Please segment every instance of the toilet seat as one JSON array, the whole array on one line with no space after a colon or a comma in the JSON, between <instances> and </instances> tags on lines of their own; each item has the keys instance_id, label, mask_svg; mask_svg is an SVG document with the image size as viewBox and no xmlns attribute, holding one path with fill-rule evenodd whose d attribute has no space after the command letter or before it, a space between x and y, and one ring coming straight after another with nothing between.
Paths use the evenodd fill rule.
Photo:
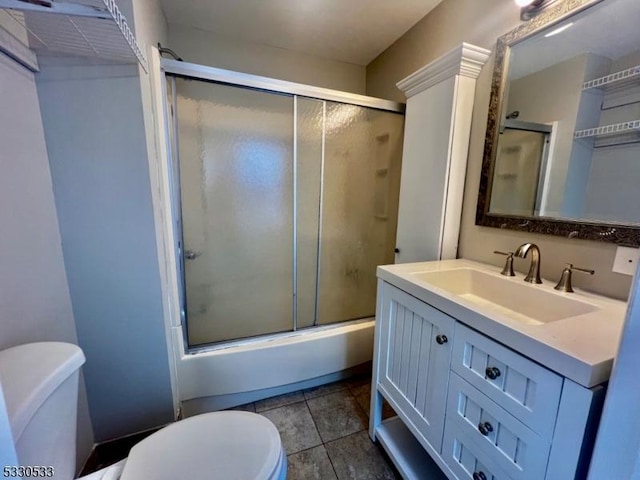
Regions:
<instances>
[{"instance_id":1,"label":"toilet seat","mask_svg":"<svg viewBox=\"0 0 640 480\"><path fill-rule=\"evenodd\" d=\"M276 480L285 478L286 468L286 459L278 431L268 419L253 413L237 411L226 411L199 415L172 424L147 437L132 448L119 480L173 480L177 479L202 480L220 479L247 480Z\"/></svg>"}]
</instances>

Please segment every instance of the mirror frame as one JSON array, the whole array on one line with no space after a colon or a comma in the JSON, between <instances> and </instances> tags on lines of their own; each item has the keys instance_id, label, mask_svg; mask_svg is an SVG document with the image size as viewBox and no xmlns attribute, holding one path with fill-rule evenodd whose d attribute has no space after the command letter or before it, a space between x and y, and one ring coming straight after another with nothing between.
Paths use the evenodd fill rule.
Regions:
<instances>
[{"instance_id":1,"label":"mirror frame","mask_svg":"<svg viewBox=\"0 0 640 480\"><path fill-rule=\"evenodd\" d=\"M476 214L476 225L582 239L600 241L635 247L640 246L640 226L632 226L622 223L602 223L547 217L528 217L511 215L496 215L488 213L494 164L496 159L500 120L504 101L505 84L508 73L510 51L512 46L567 18L599 3L604 0L561 0L531 20L522 24L497 39L486 132Z\"/></svg>"}]
</instances>

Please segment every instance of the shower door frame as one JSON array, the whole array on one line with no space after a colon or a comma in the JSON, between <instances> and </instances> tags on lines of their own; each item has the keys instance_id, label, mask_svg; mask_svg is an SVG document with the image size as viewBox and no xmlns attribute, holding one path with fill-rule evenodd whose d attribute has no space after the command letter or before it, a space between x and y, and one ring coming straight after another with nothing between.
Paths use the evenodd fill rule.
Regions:
<instances>
[{"instance_id":1,"label":"shower door frame","mask_svg":"<svg viewBox=\"0 0 640 480\"><path fill-rule=\"evenodd\" d=\"M262 341L274 337L278 338L300 334L297 324L296 246L297 222L296 213L297 171L297 142L295 135L297 128L297 98L302 97L323 101L323 118L327 101L343 103L395 113L405 114L406 104L388 100L297 83L164 58L160 58L162 99L164 99L164 108L167 161L169 186L170 220L173 226L173 252L177 279L179 316L182 334L184 352L195 353ZM270 333L194 346L190 346L188 340L186 307L187 297L183 250L184 246L182 226L181 191L179 172L179 154L177 117L176 76L235 87L254 89L269 93L291 95L293 100L293 130L294 134L293 153L293 238L293 319L291 331ZM328 329L354 322L366 321L364 318L326 325L314 325L309 328L320 329ZM173 104L168 105L167 82L170 78L172 82ZM324 171L322 171L320 193L320 230L322 218L322 186ZM322 170L324 170L324 142L323 144ZM317 297L316 299L316 322L317 320ZM318 262L317 275L320 267Z\"/></svg>"}]
</instances>

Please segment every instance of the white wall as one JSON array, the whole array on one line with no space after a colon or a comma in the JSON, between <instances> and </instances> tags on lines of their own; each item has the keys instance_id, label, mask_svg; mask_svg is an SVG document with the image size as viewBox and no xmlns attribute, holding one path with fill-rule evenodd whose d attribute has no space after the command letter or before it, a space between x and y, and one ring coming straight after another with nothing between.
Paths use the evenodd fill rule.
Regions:
<instances>
[{"instance_id":1,"label":"white wall","mask_svg":"<svg viewBox=\"0 0 640 480\"><path fill-rule=\"evenodd\" d=\"M493 250L511 251L524 242L534 242L540 246L542 253L542 275L553 281L559 279L563 264L569 262L579 266L596 269L596 275L576 277L574 281L576 286L618 298L626 298L630 289L631 277L611 272L616 245L476 226L475 218L494 60L493 55L484 66L476 83L476 91L468 160L459 248L460 257L502 266L504 259L493 254ZM496 39L519 24L519 9L514 2L505 0L445 0L377 58L367 66L367 94L402 101L403 94L395 87L395 83L464 41L495 51ZM515 265L516 269L525 272L529 262L518 260Z\"/></svg>"},{"instance_id":2,"label":"white wall","mask_svg":"<svg viewBox=\"0 0 640 480\"><path fill-rule=\"evenodd\" d=\"M169 42L163 45L172 49L187 62L201 64L246 73L360 94L365 94L365 67L340 61L326 59L279 48L222 37L211 32L169 23Z\"/></svg>"},{"instance_id":3,"label":"white wall","mask_svg":"<svg viewBox=\"0 0 640 480\"><path fill-rule=\"evenodd\" d=\"M602 219L640 223L640 210L638 206L640 195L638 180L640 176L640 163L638 159L640 152L640 143L635 143L613 147L593 149L588 176L588 185L585 185L584 208L585 213L589 218ZM621 106L599 112L599 125L615 124L640 118L640 83L621 89L607 92L604 97L604 101L610 104L614 102ZM605 74L616 72L640 64L640 52L636 52L614 62ZM592 118L593 126L596 119Z\"/></svg>"},{"instance_id":4,"label":"white wall","mask_svg":"<svg viewBox=\"0 0 640 480\"><path fill-rule=\"evenodd\" d=\"M38 86L62 235L66 267L75 316L79 342L87 358L84 368L91 415L97 441L104 441L172 421L172 404L155 238L139 77L136 66L86 66L66 67L46 66L38 76Z\"/></svg>"},{"instance_id":5,"label":"white wall","mask_svg":"<svg viewBox=\"0 0 640 480\"><path fill-rule=\"evenodd\" d=\"M79 343L88 358L84 368L92 420L97 441L105 441L173 421L173 405L163 310L163 305L149 174L149 155L155 156L149 79L136 65L120 66L82 65L77 61L49 59L38 76L38 87L63 242L66 268L76 321ZM130 22L134 14L143 19L139 22L140 38L143 50L165 34L166 26L157 2L150 0L145 2L118 2Z\"/></svg>"},{"instance_id":6,"label":"white wall","mask_svg":"<svg viewBox=\"0 0 640 480\"><path fill-rule=\"evenodd\" d=\"M74 320L66 276L45 140L34 74L0 52L0 146L0 223L2 230L0 237L0 349L26 343L41 341L63 341L77 343ZM86 406L85 390L81 385L78 427L79 463L85 460L93 444L93 436Z\"/></svg>"},{"instance_id":7,"label":"white wall","mask_svg":"<svg viewBox=\"0 0 640 480\"><path fill-rule=\"evenodd\" d=\"M519 120L544 124L557 123L557 140L550 155L549 177L545 192L546 201L544 207L544 215L554 217L560 216L564 196L565 184L573 143L573 139L580 102L580 96L588 55L583 54L510 82L505 112L520 111ZM553 88L540 89L539 85L547 85Z\"/></svg>"}]
</instances>

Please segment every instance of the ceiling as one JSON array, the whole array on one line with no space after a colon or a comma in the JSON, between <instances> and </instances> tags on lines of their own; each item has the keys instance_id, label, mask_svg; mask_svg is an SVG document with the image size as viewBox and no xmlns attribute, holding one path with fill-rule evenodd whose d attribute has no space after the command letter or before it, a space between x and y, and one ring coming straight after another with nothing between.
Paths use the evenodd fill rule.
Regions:
<instances>
[{"instance_id":1,"label":"ceiling","mask_svg":"<svg viewBox=\"0 0 640 480\"><path fill-rule=\"evenodd\" d=\"M224 37L258 43L359 65L367 65L443 0L201 0L160 0L169 24L185 25L213 32Z\"/></svg>"}]
</instances>

